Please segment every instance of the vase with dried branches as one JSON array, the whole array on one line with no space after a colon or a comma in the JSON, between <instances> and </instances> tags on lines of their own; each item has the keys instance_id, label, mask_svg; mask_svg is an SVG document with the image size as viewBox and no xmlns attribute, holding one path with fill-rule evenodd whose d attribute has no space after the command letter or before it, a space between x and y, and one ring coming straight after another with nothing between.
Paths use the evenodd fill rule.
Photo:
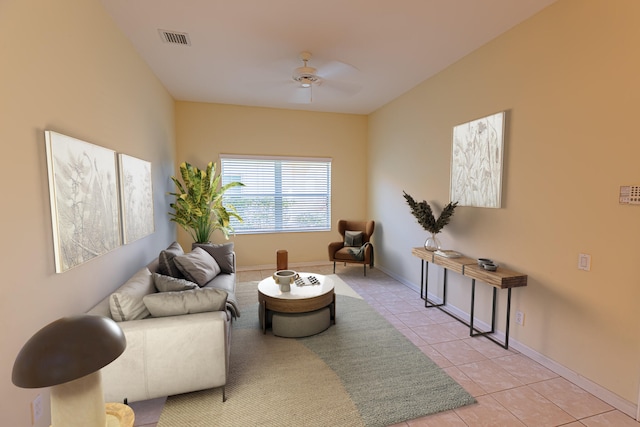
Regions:
<instances>
[{"instance_id":1,"label":"vase with dried branches","mask_svg":"<svg viewBox=\"0 0 640 427\"><path fill-rule=\"evenodd\" d=\"M416 202L413 197L403 191L403 195L410 208L411 212L422 227L431 234L424 244L426 250L433 251L437 250L441 248L440 242L436 236L450 221L458 202L449 202L445 207L437 219L436 219L430 206L426 201Z\"/></svg>"}]
</instances>

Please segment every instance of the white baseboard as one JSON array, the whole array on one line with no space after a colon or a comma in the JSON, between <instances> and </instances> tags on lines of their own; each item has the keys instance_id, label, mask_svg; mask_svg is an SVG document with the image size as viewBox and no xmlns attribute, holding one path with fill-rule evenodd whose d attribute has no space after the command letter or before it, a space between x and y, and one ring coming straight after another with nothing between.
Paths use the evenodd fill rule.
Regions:
<instances>
[{"instance_id":1,"label":"white baseboard","mask_svg":"<svg viewBox=\"0 0 640 427\"><path fill-rule=\"evenodd\" d=\"M636 420L640 422L640 389L639 392L639 400L638 404L634 404L566 367L543 355L510 337L510 347L540 364L550 370L600 399L610 405ZM395 274L381 267L377 267L386 274L420 294L420 287ZM446 309L453 314L469 323L469 314L451 305L447 305ZM473 325L482 330L490 330L490 325L481 321L475 320ZM505 334L501 331L497 331L495 338L499 341L504 342ZM429 293L428 298L436 303L441 302L441 298Z\"/></svg>"}]
</instances>

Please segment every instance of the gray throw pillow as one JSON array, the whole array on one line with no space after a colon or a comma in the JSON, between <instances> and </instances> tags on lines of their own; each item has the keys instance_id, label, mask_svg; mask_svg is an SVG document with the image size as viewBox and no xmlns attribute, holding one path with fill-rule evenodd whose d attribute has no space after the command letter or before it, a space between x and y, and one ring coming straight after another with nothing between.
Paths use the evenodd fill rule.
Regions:
<instances>
[{"instance_id":1,"label":"gray throw pillow","mask_svg":"<svg viewBox=\"0 0 640 427\"><path fill-rule=\"evenodd\" d=\"M155 293L155 289L151 272L145 267L139 271L109 296L109 303L111 316L116 322L142 319L149 316L149 312L143 302L143 296Z\"/></svg>"},{"instance_id":2,"label":"gray throw pillow","mask_svg":"<svg viewBox=\"0 0 640 427\"><path fill-rule=\"evenodd\" d=\"M199 247L195 247L190 253L174 257L173 260L178 269L179 269L186 279L196 283L200 286L204 286L211 280L221 272L221 270L214 258L205 251Z\"/></svg>"},{"instance_id":3,"label":"gray throw pillow","mask_svg":"<svg viewBox=\"0 0 640 427\"><path fill-rule=\"evenodd\" d=\"M213 288L205 288L178 292L169 292L146 295L143 300L145 305L153 317L161 317L205 312L214 311L221 311L226 309L226 304L228 293L225 291Z\"/></svg>"},{"instance_id":4,"label":"gray throw pillow","mask_svg":"<svg viewBox=\"0 0 640 427\"><path fill-rule=\"evenodd\" d=\"M159 292L174 292L196 289L199 287L196 283L189 281L185 279L179 279L174 277L153 273L153 279L155 287Z\"/></svg>"},{"instance_id":5,"label":"gray throw pillow","mask_svg":"<svg viewBox=\"0 0 640 427\"><path fill-rule=\"evenodd\" d=\"M185 254L181 246L178 242L173 242L168 248L160 252L158 259L159 263L158 268L158 273L165 275L178 278L185 278L177 267L174 262L174 257Z\"/></svg>"},{"instance_id":6,"label":"gray throw pillow","mask_svg":"<svg viewBox=\"0 0 640 427\"><path fill-rule=\"evenodd\" d=\"M353 247L358 247L362 246L363 242L363 232L359 231L345 231L345 237L344 246Z\"/></svg>"},{"instance_id":7,"label":"gray throw pillow","mask_svg":"<svg viewBox=\"0 0 640 427\"><path fill-rule=\"evenodd\" d=\"M220 268L222 273L226 273L230 274L235 272L234 247L234 243L232 242L221 244L198 244L198 246L210 254L216 261Z\"/></svg>"}]
</instances>

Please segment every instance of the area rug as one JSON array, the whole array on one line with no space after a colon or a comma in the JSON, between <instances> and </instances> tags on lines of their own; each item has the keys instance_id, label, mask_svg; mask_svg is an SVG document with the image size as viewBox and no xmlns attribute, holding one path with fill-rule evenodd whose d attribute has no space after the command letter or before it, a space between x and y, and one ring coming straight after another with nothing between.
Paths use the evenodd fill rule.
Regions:
<instances>
[{"instance_id":1,"label":"area rug","mask_svg":"<svg viewBox=\"0 0 640 427\"><path fill-rule=\"evenodd\" d=\"M221 388L168 397L157 427L267 426L386 426L470 404L476 400L362 299L336 275L331 275L338 284L336 300L337 322L326 331L311 337L295 339L282 338L261 332L258 321L257 282L238 283L238 297L241 302L250 298L251 305L242 307L242 316L233 324L229 381L226 387L227 401L223 403Z\"/></svg>"}]
</instances>

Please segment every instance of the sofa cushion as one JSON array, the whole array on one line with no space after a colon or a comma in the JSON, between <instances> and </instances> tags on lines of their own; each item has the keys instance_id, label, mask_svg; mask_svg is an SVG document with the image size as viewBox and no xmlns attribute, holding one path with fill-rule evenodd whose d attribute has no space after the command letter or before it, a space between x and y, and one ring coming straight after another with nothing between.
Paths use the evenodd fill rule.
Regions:
<instances>
[{"instance_id":1,"label":"sofa cushion","mask_svg":"<svg viewBox=\"0 0 640 427\"><path fill-rule=\"evenodd\" d=\"M174 242L166 249L161 251L158 258L159 263L158 268L158 273L169 276L179 278L184 278L181 272L177 267L174 262L174 257L185 254L181 246L178 242Z\"/></svg>"},{"instance_id":2,"label":"sofa cushion","mask_svg":"<svg viewBox=\"0 0 640 427\"><path fill-rule=\"evenodd\" d=\"M228 242L223 244L199 244L197 245L211 255L216 261L220 268L222 273L235 273L234 250L234 242Z\"/></svg>"},{"instance_id":3,"label":"sofa cushion","mask_svg":"<svg viewBox=\"0 0 640 427\"><path fill-rule=\"evenodd\" d=\"M143 301L144 296L156 292L152 275L148 268L145 267L140 270L126 282L110 295L109 300L109 305L112 318L116 321L124 321L141 319L149 316L149 312L146 307Z\"/></svg>"},{"instance_id":4,"label":"sofa cushion","mask_svg":"<svg viewBox=\"0 0 640 427\"><path fill-rule=\"evenodd\" d=\"M200 286L203 286L219 274L221 270L214 258L205 251L199 247L195 247L190 253L174 257L174 262L177 267L182 273L186 279L196 283Z\"/></svg>"},{"instance_id":5,"label":"sofa cushion","mask_svg":"<svg viewBox=\"0 0 640 427\"><path fill-rule=\"evenodd\" d=\"M153 277L155 288L160 292L173 292L189 290L198 288L198 285L196 283L189 281L185 279L181 279L156 273L153 273Z\"/></svg>"},{"instance_id":6,"label":"sofa cushion","mask_svg":"<svg viewBox=\"0 0 640 427\"><path fill-rule=\"evenodd\" d=\"M359 231L345 231L345 237L344 246L355 247L357 247L362 246L363 242L363 232Z\"/></svg>"},{"instance_id":7,"label":"sofa cushion","mask_svg":"<svg viewBox=\"0 0 640 427\"><path fill-rule=\"evenodd\" d=\"M178 292L169 292L150 294L144 297L144 303L153 317L162 317L187 314L204 312L225 310L227 298L227 292L222 290L209 288L204 288Z\"/></svg>"}]
</instances>

